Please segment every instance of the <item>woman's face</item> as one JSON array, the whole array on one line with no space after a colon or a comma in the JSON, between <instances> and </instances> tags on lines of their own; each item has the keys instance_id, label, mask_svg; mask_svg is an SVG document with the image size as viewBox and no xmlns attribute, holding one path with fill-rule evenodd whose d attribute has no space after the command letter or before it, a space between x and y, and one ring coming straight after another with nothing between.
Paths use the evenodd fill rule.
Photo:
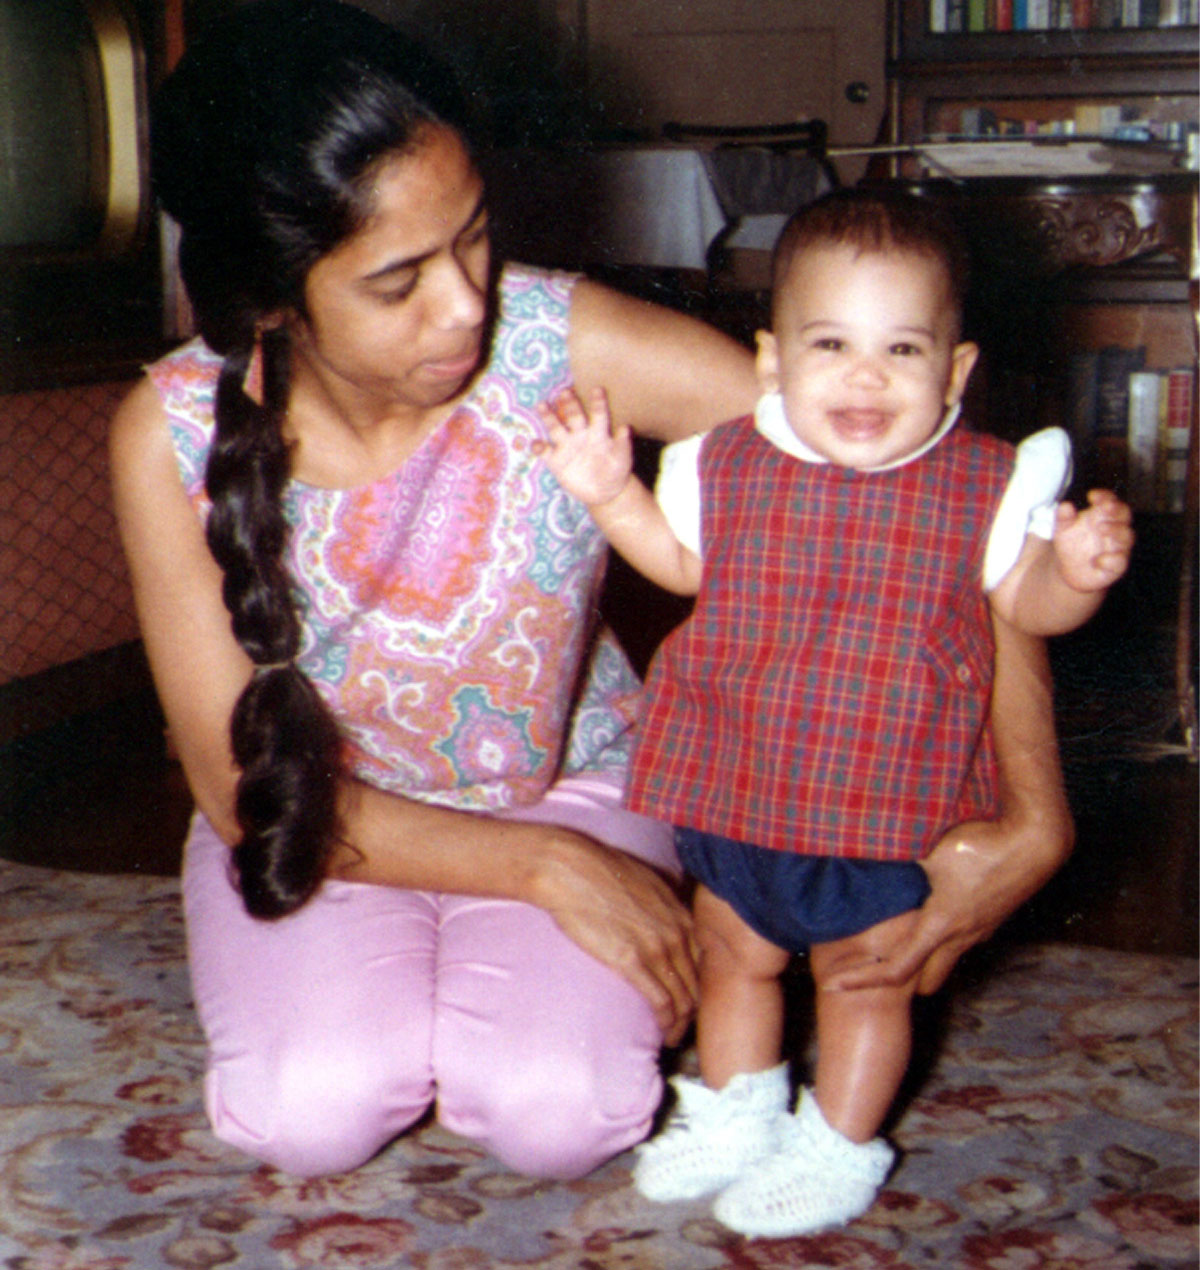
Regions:
<instances>
[{"instance_id":1,"label":"woman's face","mask_svg":"<svg viewBox=\"0 0 1200 1270\"><path fill-rule=\"evenodd\" d=\"M313 266L306 283L306 315L295 320L296 352L333 391L377 404L427 409L449 401L465 387L479 363L486 320L489 244L483 185L458 134L448 127L427 124L418 135L415 149L381 162L371 182L373 212L361 229Z\"/></svg>"}]
</instances>

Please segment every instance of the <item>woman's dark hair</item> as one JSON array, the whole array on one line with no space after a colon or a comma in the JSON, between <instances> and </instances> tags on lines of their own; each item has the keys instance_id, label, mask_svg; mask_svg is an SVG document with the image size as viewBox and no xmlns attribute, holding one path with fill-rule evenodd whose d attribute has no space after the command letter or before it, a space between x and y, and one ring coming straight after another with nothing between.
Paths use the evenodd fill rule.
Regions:
<instances>
[{"instance_id":1,"label":"woman's dark hair","mask_svg":"<svg viewBox=\"0 0 1200 1270\"><path fill-rule=\"evenodd\" d=\"M337 838L341 737L315 686L296 667L303 627L283 555L289 530L281 502L291 466L282 428L289 398L290 348L284 313L305 314L305 281L313 265L359 228L370 213L370 179L379 162L419 146L421 128L440 123L462 132L466 112L448 73L397 30L338 0L254 0L215 25L191 46L164 84L151 111L151 174L156 196L180 228L179 264L200 335L223 359L215 399L216 428L206 472L208 546L224 572L223 592L235 636L257 667L236 705L231 725L233 755L241 771L235 804L242 835L233 855L245 907L258 917L281 917L302 905L321 883ZM250 396L245 387L256 346L262 351L262 391Z\"/></svg>"}]
</instances>

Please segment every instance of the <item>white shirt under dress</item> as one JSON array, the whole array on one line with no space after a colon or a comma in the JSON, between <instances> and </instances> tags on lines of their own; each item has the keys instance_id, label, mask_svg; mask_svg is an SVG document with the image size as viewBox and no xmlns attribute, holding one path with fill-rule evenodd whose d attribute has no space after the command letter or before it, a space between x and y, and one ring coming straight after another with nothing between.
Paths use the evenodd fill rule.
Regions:
<instances>
[{"instance_id":1,"label":"white shirt under dress","mask_svg":"<svg viewBox=\"0 0 1200 1270\"><path fill-rule=\"evenodd\" d=\"M1065 430L1052 426L1034 434L1017 444L1014 469L992 526L985 555L982 582L985 593L994 590L1018 559L1028 532L1050 541L1053 536L1056 507L1071 480L1071 444ZM654 494L679 542L701 557L701 522L700 451L706 434L699 434L665 447ZM778 449L804 462L824 464L829 461L798 438L785 418L781 395L773 392L760 397L754 412L755 429ZM935 433L918 450L871 471L883 471L909 463L933 448L958 423L959 407L950 408Z\"/></svg>"}]
</instances>

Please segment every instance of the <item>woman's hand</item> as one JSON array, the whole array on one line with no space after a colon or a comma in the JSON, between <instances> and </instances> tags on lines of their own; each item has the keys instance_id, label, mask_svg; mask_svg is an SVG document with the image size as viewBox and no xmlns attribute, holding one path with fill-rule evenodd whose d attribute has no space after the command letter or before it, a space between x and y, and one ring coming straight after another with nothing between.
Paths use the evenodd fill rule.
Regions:
<instances>
[{"instance_id":1,"label":"woman's hand","mask_svg":"<svg viewBox=\"0 0 1200 1270\"><path fill-rule=\"evenodd\" d=\"M919 914L909 941L892 957L845 968L823 986L832 991L898 985L916 975L919 994L937 992L964 951L987 938L1057 870L1063 857L1053 836L1024 840L1003 822L970 821L947 832L923 863L933 890Z\"/></svg>"},{"instance_id":2,"label":"woman's hand","mask_svg":"<svg viewBox=\"0 0 1200 1270\"><path fill-rule=\"evenodd\" d=\"M1003 815L995 822L969 821L946 832L923 863L933 888L907 945L892 958L846 968L824 986L835 991L899 984L918 974L918 992L929 995L942 985L956 961L967 949L991 935L1022 903L1035 894L1065 861L1072 847L1073 827L1064 792L1053 726L1051 679L1044 644L995 619L996 667L991 726L999 763Z\"/></svg>"},{"instance_id":3,"label":"woman's hand","mask_svg":"<svg viewBox=\"0 0 1200 1270\"><path fill-rule=\"evenodd\" d=\"M548 912L562 931L577 945L630 982L649 1002L669 1046L681 1040L693 1015L698 994L697 957L690 913L668 882L654 870L635 858L561 829L562 841L542 855L531 899Z\"/></svg>"},{"instance_id":4,"label":"woman's hand","mask_svg":"<svg viewBox=\"0 0 1200 1270\"><path fill-rule=\"evenodd\" d=\"M680 1039L692 1015L698 986L691 916L669 882L651 867L568 827L507 816L496 818L415 801L348 780L340 811L347 833L331 864L331 875L348 881L520 901L544 909L570 940L631 983L648 1000L669 1044Z\"/></svg>"}]
</instances>

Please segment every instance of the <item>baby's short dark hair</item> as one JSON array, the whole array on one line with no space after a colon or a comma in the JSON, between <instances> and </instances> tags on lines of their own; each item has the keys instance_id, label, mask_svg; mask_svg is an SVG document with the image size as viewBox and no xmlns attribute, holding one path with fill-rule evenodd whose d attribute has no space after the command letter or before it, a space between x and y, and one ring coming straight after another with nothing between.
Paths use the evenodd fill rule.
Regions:
<instances>
[{"instance_id":1,"label":"baby's short dark hair","mask_svg":"<svg viewBox=\"0 0 1200 1270\"><path fill-rule=\"evenodd\" d=\"M836 190L799 209L787 222L778 239L773 254L772 279L774 294L778 293L796 253L820 245L843 245L860 252L899 250L928 255L945 266L957 315L961 318L969 277L969 253L964 239L950 212L935 199L888 188L856 187Z\"/></svg>"}]
</instances>

